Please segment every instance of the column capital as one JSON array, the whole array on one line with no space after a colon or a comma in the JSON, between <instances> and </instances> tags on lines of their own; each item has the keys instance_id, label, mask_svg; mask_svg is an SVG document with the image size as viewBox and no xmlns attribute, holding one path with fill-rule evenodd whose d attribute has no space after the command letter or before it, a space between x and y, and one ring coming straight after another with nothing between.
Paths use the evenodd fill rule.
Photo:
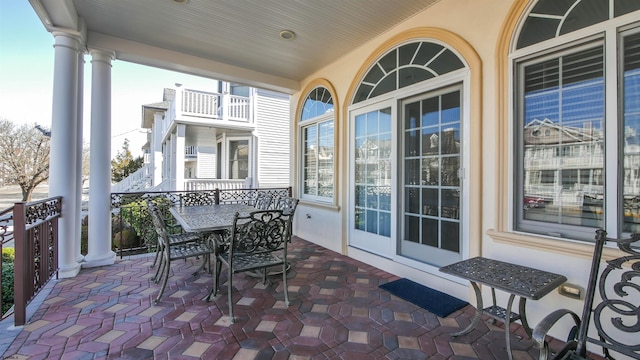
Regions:
<instances>
[{"instance_id":1,"label":"column capital","mask_svg":"<svg viewBox=\"0 0 640 360\"><path fill-rule=\"evenodd\" d=\"M111 50L100 49L94 48L90 48L89 53L92 57L91 63L92 62L102 62L111 65L111 61L115 60L116 58L116 52Z\"/></svg>"},{"instance_id":2,"label":"column capital","mask_svg":"<svg viewBox=\"0 0 640 360\"><path fill-rule=\"evenodd\" d=\"M81 52L81 46L83 39L79 33L68 32L62 31L54 31L52 33L55 39L54 48L61 47L65 47L77 52Z\"/></svg>"}]
</instances>

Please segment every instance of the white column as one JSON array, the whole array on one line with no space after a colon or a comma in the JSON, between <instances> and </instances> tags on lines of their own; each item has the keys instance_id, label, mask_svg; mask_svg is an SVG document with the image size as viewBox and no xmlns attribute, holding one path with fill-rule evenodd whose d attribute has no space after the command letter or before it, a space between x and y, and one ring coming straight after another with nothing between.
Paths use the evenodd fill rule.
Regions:
<instances>
[{"instance_id":1,"label":"white column","mask_svg":"<svg viewBox=\"0 0 640 360\"><path fill-rule=\"evenodd\" d=\"M59 263L59 278L75 277L81 269L76 257L78 251L74 246L80 242L74 238L79 235L75 228L77 224L76 217L76 181L77 177L76 160L78 93L78 71L79 47L80 43L78 37L62 32L52 32L55 40L54 49L54 71L50 160L49 183L49 196L63 196L62 205L62 215L59 222L58 239L59 251L58 257Z\"/></svg>"},{"instance_id":2,"label":"white column","mask_svg":"<svg viewBox=\"0 0 640 360\"><path fill-rule=\"evenodd\" d=\"M82 201L83 153L83 133L84 85L84 52L80 51L78 53L78 93L77 116L76 156L76 167L77 171L76 178L76 213L75 217L76 221L75 227L76 233L74 248L76 255L76 261L80 263L85 258L81 252L81 236L82 220L83 216L82 211Z\"/></svg>"},{"instance_id":3,"label":"white column","mask_svg":"<svg viewBox=\"0 0 640 360\"><path fill-rule=\"evenodd\" d=\"M90 142L91 146L90 161L90 171L91 175L89 201L89 235L88 250L83 267L95 267L114 263L116 254L111 250L112 241L111 230L110 196L111 190L111 165L110 161L111 151L111 62L115 57L115 53L99 50L89 50L92 57L91 121Z\"/></svg>"},{"instance_id":4,"label":"white column","mask_svg":"<svg viewBox=\"0 0 640 360\"><path fill-rule=\"evenodd\" d=\"M176 182L176 186L175 190L180 191L184 190L184 186L185 158L185 137L186 125L182 124L178 124L176 127L176 132L175 145L176 153L175 160Z\"/></svg>"},{"instance_id":5,"label":"white column","mask_svg":"<svg viewBox=\"0 0 640 360\"><path fill-rule=\"evenodd\" d=\"M162 140L162 128L161 124L162 118L162 114L155 114L154 117L154 122L152 126L151 146L151 150L152 162L154 167L153 174L153 182L154 186L159 185L162 181L163 167Z\"/></svg>"}]
</instances>

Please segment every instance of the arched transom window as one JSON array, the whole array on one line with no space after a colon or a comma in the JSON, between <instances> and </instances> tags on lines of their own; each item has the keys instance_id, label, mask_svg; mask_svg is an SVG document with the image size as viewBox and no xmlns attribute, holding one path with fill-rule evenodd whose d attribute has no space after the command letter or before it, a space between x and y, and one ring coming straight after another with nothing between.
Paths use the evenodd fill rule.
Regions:
<instances>
[{"instance_id":1,"label":"arched transom window","mask_svg":"<svg viewBox=\"0 0 640 360\"><path fill-rule=\"evenodd\" d=\"M635 0L548 0L538 2L527 16L519 36L517 44L518 49L569 33L640 9L640 1Z\"/></svg>"},{"instance_id":2,"label":"arched transom window","mask_svg":"<svg viewBox=\"0 0 640 360\"><path fill-rule=\"evenodd\" d=\"M369 70L361 82L355 95L353 103L357 103L411 85L466 67L462 61L449 49L437 43L422 41L418 41L399 46L395 48L380 58Z\"/></svg>"}]
</instances>

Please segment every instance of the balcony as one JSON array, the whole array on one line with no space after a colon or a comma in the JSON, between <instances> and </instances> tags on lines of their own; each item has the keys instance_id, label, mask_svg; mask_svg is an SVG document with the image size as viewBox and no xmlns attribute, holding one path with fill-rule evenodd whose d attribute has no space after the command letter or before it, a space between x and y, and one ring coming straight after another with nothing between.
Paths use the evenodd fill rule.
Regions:
<instances>
[{"instance_id":1,"label":"balcony","mask_svg":"<svg viewBox=\"0 0 640 360\"><path fill-rule=\"evenodd\" d=\"M187 89L177 88L175 98L171 103L167 111L167 115L162 121L162 129L163 137L171 129L177 120L181 123L203 125L209 126L251 128L252 126L251 107L251 98L247 97L232 95L225 93L209 92Z\"/></svg>"}]
</instances>

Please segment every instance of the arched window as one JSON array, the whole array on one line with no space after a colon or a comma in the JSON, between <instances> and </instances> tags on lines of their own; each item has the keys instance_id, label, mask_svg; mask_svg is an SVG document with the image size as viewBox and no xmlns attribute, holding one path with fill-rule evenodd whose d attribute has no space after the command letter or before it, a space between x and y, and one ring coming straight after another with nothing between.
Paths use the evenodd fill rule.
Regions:
<instances>
[{"instance_id":1,"label":"arched window","mask_svg":"<svg viewBox=\"0 0 640 360\"><path fill-rule=\"evenodd\" d=\"M594 229L604 227L611 234L620 235L624 232L640 231L639 199L640 193L640 85L640 0L540 0L533 3L513 41L512 57L514 62L514 111L515 177L514 226L516 230L556 237L592 240ZM545 178L534 174L549 174ZM536 136L542 132L544 137Z\"/></svg>"},{"instance_id":2,"label":"arched window","mask_svg":"<svg viewBox=\"0 0 640 360\"><path fill-rule=\"evenodd\" d=\"M440 266L460 260L468 246L463 207L468 205L462 195L467 184L461 177L466 159L463 149L465 123L469 124L469 113L464 104L469 104L468 84L470 72L465 62L446 42L413 39L389 49L370 64L354 88L353 100L349 110L350 155L349 160L349 245L386 256L399 256L398 261L415 261Z\"/></svg>"},{"instance_id":3,"label":"arched window","mask_svg":"<svg viewBox=\"0 0 640 360\"><path fill-rule=\"evenodd\" d=\"M334 104L332 95L326 87L320 86L311 90L304 101L300 117L301 159L301 180L302 198L323 201L333 201L335 192L334 161L335 150L334 139Z\"/></svg>"},{"instance_id":4,"label":"arched window","mask_svg":"<svg viewBox=\"0 0 640 360\"><path fill-rule=\"evenodd\" d=\"M354 104L410 85L411 85L463 68L464 64L452 51L439 44L431 42L413 42L398 47L390 51L379 59L375 65L371 67L359 86L354 98Z\"/></svg>"},{"instance_id":5,"label":"arched window","mask_svg":"<svg viewBox=\"0 0 640 360\"><path fill-rule=\"evenodd\" d=\"M547 0L545 1L538 1L527 15L517 40L517 49L522 48L584 28L640 9L640 1L634 0L622 0L618 1L608 0Z\"/></svg>"}]
</instances>

